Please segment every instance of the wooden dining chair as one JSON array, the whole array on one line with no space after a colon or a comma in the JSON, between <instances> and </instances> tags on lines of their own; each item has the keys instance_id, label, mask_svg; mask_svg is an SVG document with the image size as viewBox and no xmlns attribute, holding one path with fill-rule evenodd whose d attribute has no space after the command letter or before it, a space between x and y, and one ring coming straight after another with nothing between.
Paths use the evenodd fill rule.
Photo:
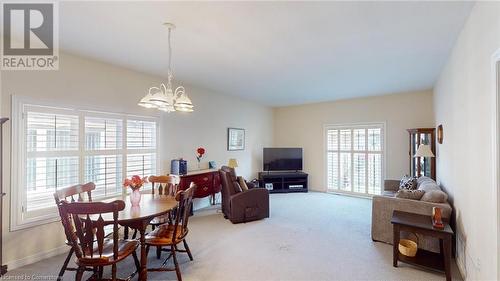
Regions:
<instances>
[{"instance_id":1,"label":"wooden dining chair","mask_svg":"<svg viewBox=\"0 0 500 281\"><path fill-rule=\"evenodd\" d=\"M180 269L177 259L176 252L186 252L192 262L193 258L185 237L188 235L188 222L191 212L193 196L196 188L195 184L191 183L190 187L184 191L178 191L175 198L179 202L175 214L175 219L172 223L160 225L160 226L145 237L146 246L146 250L148 253L150 246L158 247L162 247L162 251L168 251L170 254L159 268L148 268L148 271L176 271L177 279L180 281L182 280ZM175 268L174 269L168 268L165 265L172 256ZM178 245L182 242L184 245L184 249L178 249Z\"/></svg>"},{"instance_id":2,"label":"wooden dining chair","mask_svg":"<svg viewBox=\"0 0 500 281\"><path fill-rule=\"evenodd\" d=\"M175 196L177 191L180 180L179 176L175 175L163 175L159 176L149 176L148 180L151 184L151 194L156 195L154 194L163 195L168 195ZM153 230L161 224L170 223L172 222L171 215L169 212L168 214L154 218L149 224ZM157 247L157 258L160 259L161 257L161 247ZM133 240L137 238L138 232L139 231L135 230L132 236ZM128 229L125 229L125 237L128 237ZM146 190L142 192L150 192Z\"/></svg>"},{"instance_id":3,"label":"wooden dining chair","mask_svg":"<svg viewBox=\"0 0 500 281\"><path fill-rule=\"evenodd\" d=\"M180 177L176 175L163 175L161 176L150 176L148 179L152 186L151 191L152 194L167 195L175 196L177 192L178 185L180 181Z\"/></svg>"},{"instance_id":4,"label":"wooden dining chair","mask_svg":"<svg viewBox=\"0 0 500 281\"><path fill-rule=\"evenodd\" d=\"M120 240L118 229L118 213L125 208L125 203L121 200L117 200L110 203L98 202L77 202L69 203L63 199L58 205L62 223L77 258L76 262L78 266L75 281L81 281L83 276L84 271L88 268L92 268L94 272L94 277L98 280L130 280L140 269L139 261L137 257L136 250L139 245L139 241L135 240ZM132 254L136 267L136 271L130 275L127 279L117 279L117 269L116 264ZM112 266L112 274L111 279L103 279L103 266ZM104 229L106 225L113 225L113 233L112 238L106 238ZM112 212L112 224L108 217L106 222L102 216Z\"/></svg>"},{"instance_id":5,"label":"wooden dining chair","mask_svg":"<svg viewBox=\"0 0 500 281\"><path fill-rule=\"evenodd\" d=\"M151 191L147 190L142 191L142 193L151 192L151 194L168 195L174 196L176 194L180 180L179 176L175 175L164 175L160 176L149 176L148 180L151 184ZM153 230L159 225L169 222L170 214L163 215L165 216L156 217L149 223ZM132 238L136 238L138 233L135 229ZM125 232L125 237L128 237L128 230L126 227Z\"/></svg>"},{"instance_id":6,"label":"wooden dining chair","mask_svg":"<svg viewBox=\"0 0 500 281\"><path fill-rule=\"evenodd\" d=\"M89 183L76 185L68 187L58 190L53 194L55 200L56 206L59 206L60 202L64 200L70 202L75 202L92 201L92 192L96 187L94 183L90 182ZM70 250L61 268L58 276L58 280L62 280L63 275L67 271L77 271L78 268L68 267L69 262L74 253L74 250L70 242L70 237L66 234L66 245L71 246ZM108 227L105 231L106 236L112 233L112 229Z\"/></svg>"},{"instance_id":7,"label":"wooden dining chair","mask_svg":"<svg viewBox=\"0 0 500 281\"><path fill-rule=\"evenodd\" d=\"M162 176L151 176L147 179L151 184L151 192L154 196L154 194L175 196L177 192L178 186L180 179L177 175L164 175ZM170 214L154 218L150 223L153 231L157 226L171 221Z\"/></svg>"}]
</instances>

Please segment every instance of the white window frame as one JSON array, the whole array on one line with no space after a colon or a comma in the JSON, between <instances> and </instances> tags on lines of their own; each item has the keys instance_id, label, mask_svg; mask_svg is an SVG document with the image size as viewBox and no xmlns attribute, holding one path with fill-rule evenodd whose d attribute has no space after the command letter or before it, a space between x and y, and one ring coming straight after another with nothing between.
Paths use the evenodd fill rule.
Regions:
<instances>
[{"instance_id":1,"label":"white window frame","mask_svg":"<svg viewBox=\"0 0 500 281\"><path fill-rule=\"evenodd\" d=\"M383 192L383 184L386 177L386 173L387 137L387 129L386 122L365 122L361 123L354 123L332 124L325 124L323 127L323 150L324 164L323 169L324 173L324 180L323 182L326 192L331 193L335 193L354 196L371 198L375 195L368 193L368 189L366 186L366 192L364 193L340 190L341 189L328 189L328 173L327 169L328 165L328 145L327 140L328 134L328 130L335 129L333 130L351 129L373 127L378 127L382 128L382 148L383 150L381 154L382 155L382 159L381 188L381 192ZM353 160L351 156L351 178L352 180L353 174L353 167L352 162ZM351 155L354 152L351 144ZM339 147L340 145L340 134L339 136ZM351 135L351 143L353 141ZM364 145L368 145L367 143Z\"/></svg>"},{"instance_id":2,"label":"white window frame","mask_svg":"<svg viewBox=\"0 0 500 281\"><path fill-rule=\"evenodd\" d=\"M23 208L27 194L25 181L26 163L26 141L20 141L25 139L25 128L23 112L24 106L28 105L46 107L51 113L61 109L66 110L72 110L74 115L79 115L79 183L85 182L84 170L85 164L85 156L96 155L114 154L119 153L123 155L122 164L122 175L126 178L127 162L127 152L130 154L151 153L152 150L156 151L156 174L160 170L159 147L160 133L159 118L154 116L142 116L118 113L109 113L104 110L100 111L90 110L87 108L62 104L58 102L46 101L26 97L12 96L12 122L11 145L12 150L11 161L11 192L10 231L16 231L60 220L55 204L51 207L31 212L36 214L28 217L24 215ZM85 146L85 117L96 117L117 118L123 120L122 133L122 148L111 151L86 151ZM156 147L153 149L127 149L127 145L126 124L128 119L133 120L142 120L156 123ZM106 198L117 196L113 195ZM107 197L103 197L99 199L104 199Z\"/></svg>"}]
</instances>

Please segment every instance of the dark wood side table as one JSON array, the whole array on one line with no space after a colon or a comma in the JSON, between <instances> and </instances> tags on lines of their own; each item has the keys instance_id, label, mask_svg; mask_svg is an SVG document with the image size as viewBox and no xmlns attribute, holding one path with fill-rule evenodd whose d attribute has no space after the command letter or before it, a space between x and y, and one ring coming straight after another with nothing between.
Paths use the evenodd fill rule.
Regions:
<instances>
[{"instance_id":1,"label":"dark wood side table","mask_svg":"<svg viewBox=\"0 0 500 281\"><path fill-rule=\"evenodd\" d=\"M398 211L394 211L391 221L393 225L394 240L393 241L393 266L398 267L398 261L428 269L444 272L446 276L446 281L451 281L451 269L452 241L453 231L447 222L444 222L445 226L444 229L438 229L433 227L430 216L416 214ZM426 236L438 238L440 243L440 253L436 253L421 249L419 248L415 257L408 257L399 253L398 245L399 243L401 231L411 232L424 235Z\"/></svg>"}]
</instances>

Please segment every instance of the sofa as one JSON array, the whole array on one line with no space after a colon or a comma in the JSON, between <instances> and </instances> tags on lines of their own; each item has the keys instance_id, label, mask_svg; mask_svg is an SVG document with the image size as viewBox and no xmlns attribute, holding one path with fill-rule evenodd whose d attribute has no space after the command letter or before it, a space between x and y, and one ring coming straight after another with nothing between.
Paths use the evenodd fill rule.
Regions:
<instances>
[{"instance_id":1,"label":"sofa","mask_svg":"<svg viewBox=\"0 0 500 281\"><path fill-rule=\"evenodd\" d=\"M393 230L391 222L392 215L395 210L431 216L433 207L438 207L442 209L442 215L443 219L449 221L452 213L452 208L447 199L447 195L439 200L432 200L436 202L430 202L427 200L421 200L397 198L396 195L399 189L400 180L385 180L384 185L384 190L382 195L373 196L372 207L372 225L371 230L372 240L392 244L393 242ZM443 193L435 181L427 177L422 176L417 179L417 189L425 190L425 193ZM429 251L436 252L440 252L439 241L435 238L418 235L418 247ZM407 237L409 233L402 233L401 239Z\"/></svg>"},{"instance_id":2,"label":"sofa","mask_svg":"<svg viewBox=\"0 0 500 281\"><path fill-rule=\"evenodd\" d=\"M224 166L219 170L222 184L222 210L225 218L229 219L233 223L239 223L257 220L269 217L269 193L267 189L254 187L253 183L247 182L244 183L248 189L242 188L241 184L243 179L236 176L234 168Z\"/></svg>"}]
</instances>

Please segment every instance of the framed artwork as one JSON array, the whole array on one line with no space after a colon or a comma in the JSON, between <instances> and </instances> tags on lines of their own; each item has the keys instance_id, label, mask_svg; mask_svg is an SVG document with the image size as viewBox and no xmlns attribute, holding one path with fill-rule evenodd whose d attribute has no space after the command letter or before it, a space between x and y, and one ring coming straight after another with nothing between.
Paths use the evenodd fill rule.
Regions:
<instances>
[{"instance_id":1,"label":"framed artwork","mask_svg":"<svg viewBox=\"0 0 500 281\"><path fill-rule=\"evenodd\" d=\"M439 144L442 144L443 142L443 126L441 125L440 124L437 128L437 139Z\"/></svg>"},{"instance_id":2,"label":"framed artwork","mask_svg":"<svg viewBox=\"0 0 500 281\"><path fill-rule=\"evenodd\" d=\"M240 128L228 128L227 149L228 151L243 150L245 149L245 130Z\"/></svg>"}]
</instances>

